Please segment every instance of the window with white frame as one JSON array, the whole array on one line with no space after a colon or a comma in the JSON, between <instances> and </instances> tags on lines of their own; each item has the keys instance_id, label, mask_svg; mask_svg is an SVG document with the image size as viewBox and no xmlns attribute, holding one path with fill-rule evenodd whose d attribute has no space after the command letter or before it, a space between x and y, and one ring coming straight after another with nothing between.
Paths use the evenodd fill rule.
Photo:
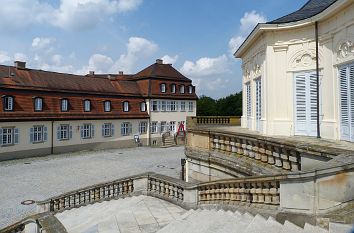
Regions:
<instances>
[{"instance_id":1,"label":"window with white frame","mask_svg":"<svg viewBox=\"0 0 354 233\"><path fill-rule=\"evenodd\" d=\"M122 123L121 124L121 135L123 136L127 136L131 134L132 132L132 124L129 122L124 122Z\"/></svg>"},{"instance_id":2,"label":"window with white frame","mask_svg":"<svg viewBox=\"0 0 354 233\"><path fill-rule=\"evenodd\" d=\"M58 126L58 129L57 134L58 140L69 140L70 136L70 130L69 132L70 127L69 124L62 124Z\"/></svg>"},{"instance_id":3,"label":"window with white frame","mask_svg":"<svg viewBox=\"0 0 354 233\"><path fill-rule=\"evenodd\" d=\"M186 86L182 85L180 87L180 93L183 94L185 93L185 87Z\"/></svg>"},{"instance_id":4,"label":"window with white frame","mask_svg":"<svg viewBox=\"0 0 354 233\"><path fill-rule=\"evenodd\" d=\"M167 84L164 83L160 84L160 89L161 93L165 93L166 91L166 85Z\"/></svg>"},{"instance_id":5,"label":"window with white frame","mask_svg":"<svg viewBox=\"0 0 354 233\"><path fill-rule=\"evenodd\" d=\"M68 99L61 99L61 111L64 112L68 111L68 106L69 104Z\"/></svg>"},{"instance_id":6,"label":"window with white frame","mask_svg":"<svg viewBox=\"0 0 354 233\"><path fill-rule=\"evenodd\" d=\"M173 111L177 111L176 105L176 101L170 101L170 111L175 112Z\"/></svg>"},{"instance_id":7,"label":"window with white frame","mask_svg":"<svg viewBox=\"0 0 354 233\"><path fill-rule=\"evenodd\" d=\"M161 101L161 111L166 111L166 101Z\"/></svg>"},{"instance_id":8,"label":"window with white frame","mask_svg":"<svg viewBox=\"0 0 354 233\"><path fill-rule=\"evenodd\" d=\"M143 121L145 122L139 122L139 134L146 134L147 130L147 122Z\"/></svg>"},{"instance_id":9,"label":"window with white frame","mask_svg":"<svg viewBox=\"0 0 354 233\"><path fill-rule=\"evenodd\" d=\"M152 101L151 109L152 108L151 110L154 111L158 111L158 101Z\"/></svg>"},{"instance_id":10,"label":"window with white frame","mask_svg":"<svg viewBox=\"0 0 354 233\"><path fill-rule=\"evenodd\" d=\"M110 112L111 110L111 101L104 101L104 112Z\"/></svg>"},{"instance_id":11,"label":"window with white frame","mask_svg":"<svg viewBox=\"0 0 354 233\"><path fill-rule=\"evenodd\" d=\"M171 101L166 101L166 111L170 112L171 110Z\"/></svg>"},{"instance_id":12,"label":"window with white frame","mask_svg":"<svg viewBox=\"0 0 354 233\"><path fill-rule=\"evenodd\" d=\"M14 109L14 97L10 96L4 96L3 99L3 107L4 111L13 111Z\"/></svg>"},{"instance_id":13,"label":"window with white frame","mask_svg":"<svg viewBox=\"0 0 354 233\"><path fill-rule=\"evenodd\" d=\"M188 107L189 112L193 112L194 110L194 103L193 102L189 102L189 107L188 105L189 109Z\"/></svg>"},{"instance_id":14,"label":"window with white frame","mask_svg":"<svg viewBox=\"0 0 354 233\"><path fill-rule=\"evenodd\" d=\"M166 121L161 121L161 132L166 132L168 130L167 123Z\"/></svg>"},{"instance_id":15,"label":"window with white frame","mask_svg":"<svg viewBox=\"0 0 354 233\"><path fill-rule=\"evenodd\" d=\"M86 123L82 125L81 126L81 138L84 139L89 139L94 137L94 126L90 123Z\"/></svg>"},{"instance_id":16,"label":"window with white frame","mask_svg":"<svg viewBox=\"0 0 354 233\"><path fill-rule=\"evenodd\" d=\"M169 131L174 132L175 132L176 128L176 122L174 121L170 121L169 126Z\"/></svg>"},{"instance_id":17,"label":"window with white frame","mask_svg":"<svg viewBox=\"0 0 354 233\"><path fill-rule=\"evenodd\" d=\"M90 112L91 110L91 101L89 100L84 100L84 111L86 112Z\"/></svg>"},{"instance_id":18,"label":"window with white frame","mask_svg":"<svg viewBox=\"0 0 354 233\"><path fill-rule=\"evenodd\" d=\"M30 130L30 142L33 143L39 143L47 141L47 127L43 126L33 126Z\"/></svg>"},{"instance_id":19,"label":"window with white frame","mask_svg":"<svg viewBox=\"0 0 354 233\"><path fill-rule=\"evenodd\" d=\"M155 122L151 122L151 130L150 130L152 134L154 134L158 133L158 122L154 121Z\"/></svg>"},{"instance_id":20,"label":"window with white frame","mask_svg":"<svg viewBox=\"0 0 354 233\"><path fill-rule=\"evenodd\" d=\"M34 110L37 111L42 111L43 109L43 99L41 97L38 97L34 98Z\"/></svg>"},{"instance_id":21,"label":"window with white frame","mask_svg":"<svg viewBox=\"0 0 354 233\"><path fill-rule=\"evenodd\" d=\"M176 93L176 84L171 84L171 91L172 93Z\"/></svg>"},{"instance_id":22,"label":"window with white frame","mask_svg":"<svg viewBox=\"0 0 354 233\"><path fill-rule=\"evenodd\" d=\"M0 145L2 146L6 146L13 145L18 143L19 134L18 133L18 129L13 127L3 127L5 128L0 128Z\"/></svg>"},{"instance_id":23,"label":"window with white frame","mask_svg":"<svg viewBox=\"0 0 354 233\"><path fill-rule=\"evenodd\" d=\"M189 85L191 86L188 86L188 93L191 94L193 93L193 86Z\"/></svg>"},{"instance_id":24,"label":"window with white frame","mask_svg":"<svg viewBox=\"0 0 354 233\"><path fill-rule=\"evenodd\" d=\"M145 102L141 102L140 105L140 110L141 112L145 112L146 110L146 103Z\"/></svg>"},{"instance_id":25,"label":"window with white frame","mask_svg":"<svg viewBox=\"0 0 354 233\"><path fill-rule=\"evenodd\" d=\"M114 136L114 125L111 123L104 123L102 126L102 136L105 137L110 137Z\"/></svg>"},{"instance_id":26,"label":"window with white frame","mask_svg":"<svg viewBox=\"0 0 354 233\"><path fill-rule=\"evenodd\" d=\"M181 101L181 110L183 113L186 109L186 102L185 101Z\"/></svg>"},{"instance_id":27,"label":"window with white frame","mask_svg":"<svg viewBox=\"0 0 354 233\"><path fill-rule=\"evenodd\" d=\"M124 101L123 104L123 111L125 112L129 112L129 102L128 101Z\"/></svg>"}]
</instances>

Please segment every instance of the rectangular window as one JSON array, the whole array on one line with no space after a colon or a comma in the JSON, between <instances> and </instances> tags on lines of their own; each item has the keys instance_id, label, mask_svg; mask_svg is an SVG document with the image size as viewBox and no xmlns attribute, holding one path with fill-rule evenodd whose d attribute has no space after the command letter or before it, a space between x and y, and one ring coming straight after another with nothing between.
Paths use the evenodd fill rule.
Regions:
<instances>
[{"instance_id":1,"label":"rectangular window","mask_svg":"<svg viewBox=\"0 0 354 233\"><path fill-rule=\"evenodd\" d=\"M161 124L161 132L166 132L167 130L167 122L166 121L162 121Z\"/></svg>"},{"instance_id":2,"label":"rectangular window","mask_svg":"<svg viewBox=\"0 0 354 233\"><path fill-rule=\"evenodd\" d=\"M62 99L61 102L61 111L64 112L68 111L68 100L66 99Z\"/></svg>"},{"instance_id":3,"label":"rectangular window","mask_svg":"<svg viewBox=\"0 0 354 233\"><path fill-rule=\"evenodd\" d=\"M13 145L14 143L13 137L14 138L13 132L13 128L3 128L2 131L2 145Z\"/></svg>"},{"instance_id":4,"label":"rectangular window","mask_svg":"<svg viewBox=\"0 0 354 233\"><path fill-rule=\"evenodd\" d=\"M174 121L170 121L169 126L169 131L170 131L174 133L176 129L175 126L176 128L176 122Z\"/></svg>"},{"instance_id":5,"label":"rectangular window","mask_svg":"<svg viewBox=\"0 0 354 233\"><path fill-rule=\"evenodd\" d=\"M170 104L170 110L173 112L177 110L176 107L176 101L171 101Z\"/></svg>"},{"instance_id":6,"label":"rectangular window","mask_svg":"<svg viewBox=\"0 0 354 233\"><path fill-rule=\"evenodd\" d=\"M102 126L102 136L105 137L112 137L114 134L114 125L111 123L104 123Z\"/></svg>"},{"instance_id":7,"label":"rectangular window","mask_svg":"<svg viewBox=\"0 0 354 233\"><path fill-rule=\"evenodd\" d=\"M193 86L188 86L188 93L191 94L193 93Z\"/></svg>"},{"instance_id":8,"label":"rectangular window","mask_svg":"<svg viewBox=\"0 0 354 233\"><path fill-rule=\"evenodd\" d=\"M67 124L63 124L59 126L59 130L58 137L59 135L59 140L69 140L69 125Z\"/></svg>"},{"instance_id":9,"label":"rectangular window","mask_svg":"<svg viewBox=\"0 0 354 233\"><path fill-rule=\"evenodd\" d=\"M161 92L164 93L166 92L166 84L161 84L160 87Z\"/></svg>"},{"instance_id":10,"label":"rectangular window","mask_svg":"<svg viewBox=\"0 0 354 233\"><path fill-rule=\"evenodd\" d=\"M128 112L129 110L129 102L128 101L124 101L123 104L123 110L124 112Z\"/></svg>"},{"instance_id":11,"label":"rectangular window","mask_svg":"<svg viewBox=\"0 0 354 233\"><path fill-rule=\"evenodd\" d=\"M151 122L151 133L154 134L158 133L158 122Z\"/></svg>"},{"instance_id":12,"label":"rectangular window","mask_svg":"<svg viewBox=\"0 0 354 233\"><path fill-rule=\"evenodd\" d=\"M83 124L81 127L81 138L84 139L89 139L94 137L94 126L91 124Z\"/></svg>"},{"instance_id":13,"label":"rectangular window","mask_svg":"<svg viewBox=\"0 0 354 233\"><path fill-rule=\"evenodd\" d=\"M42 126L34 126L33 129L33 141L34 143L43 142L44 140L44 127Z\"/></svg>"},{"instance_id":14,"label":"rectangular window","mask_svg":"<svg viewBox=\"0 0 354 233\"><path fill-rule=\"evenodd\" d=\"M189 112L193 112L194 110L194 103L193 102L189 102Z\"/></svg>"},{"instance_id":15,"label":"rectangular window","mask_svg":"<svg viewBox=\"0 0 354 233\"><path fill-rule=\"evenodd\" d=\"M121 125L121 135L123 136L127 136L131 134L132 132L132 124L128 122L123 122Z\"/></svg>"},{"instance_id":16,"label":"rectangular window","mask_svg":"<svg viewBox=\"0 0 354 233\"><path fill-rule=\"evenodd\" d=\"M37 111L42 111L43 109L43 99L38 97L36 98L35 99L35 103L34 110Z\"/></svg>"},{"instance_id":17,"label":"rectangular window","mask_svg":"<svg viewBox=\"0 0 354 233\"><path fill-rule=\"evenodd\" d=\"M166 101L161 101L161 111L166 111Z\"/></svg>"},{"instance_id":18,"label":"rectangular window","mask_svg":"<svg viewBox=\"0 0 354 233\"><path fill-rule=\"evenodd\" d=\"M139 134L146 134L147 128L147 122L140 122L139 125Z\"/></svg>"},{"instance_id":19,"label":"rectangular window","mask_svg":"<svg viewBox=\"0 0 354 233\"><path fill-rule=\"evenodd\" d=\"M172 93L176 93L176 86L177 85L173 84L171 86L171 91Z\"/></svg>"},{"instance_id":20,"label":"rectangular window","mask_svg":"<svg viewBox=\"0 0 354 233\"><path fill-rule=\"evenodd\" d=\"M152 111L158 111L158 101L152 101Z\"/></svg>"},{"instance_id":21,"label":"rectangular window","mask_svg":"<svg viewBox=\"0 0 354 233\"><path fill-rule=\"evenodd\" d=\"M109 101L104 101L104 111L106 112L110 112L111 110L111 102Z\"/></svg>"},{"instance_id":22,"label":"rectangular window","mask_svg":"<svg viewBox=\"0 0 354 233\"><path fill-rule=\"evenodd\" d=\"M180 87L180 93L183 94L185 93L185 87L186 86L182 85Z\"/></svg>"},{"instance_id":23,"label":"rectangular window","mask_svg":"<svg viewBox=\"0 0 354 233\"><path fill-rule=\"evenodd\" d=\"M141 102L140 105L140 110L141 112L145 112L146 110L146 103L145 102Z\"/></svg>"},{"instance_id":24,"label":"rectangular window","mask_svg":"<svg viewBox=\"0 0 354 233\"><path fill-rule=\"evenodd\" d=\"M86 112L90 112L91 110L91 101L89 100L84 100L84 111Z\"/></svg>"},{"instance_id":25,"label":"rectangular window","mask_svg":"<svg viewBox=\"0 0 354 233\"><path fill-rule=\"evenodd\" d=\"M181 101L181 110L183 113L186 109L186 102L185 101Z\"/></svg>"},{"instance_id":26,"label":"rectangular window","mask_svg":"<svg viewBox=\"0 0 354 233\"><path fill-rule=\"evenodd\" d=\"M166 101L166 107L167 105L166 109L167 107L166 111L170 112L171 110L171 101Z\"/></svg>"},{"instance_id":27,"label":"rectangular window","mask_svg":"<svg viewBox=\"0 0 354 233\"><path fill-rule=\"evenodd\" d=\"M14 98L11 96L5 96L4 98L3 96L4 110L5 111L13 111L14 109Z\"/></svg>"}]
</instances>

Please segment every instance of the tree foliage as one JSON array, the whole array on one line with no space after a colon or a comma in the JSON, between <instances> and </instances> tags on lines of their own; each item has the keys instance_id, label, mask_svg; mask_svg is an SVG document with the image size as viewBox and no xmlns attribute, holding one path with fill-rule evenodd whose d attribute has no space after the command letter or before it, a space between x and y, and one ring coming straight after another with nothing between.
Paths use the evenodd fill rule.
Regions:
<instances>
[{"instance_id":1,"label":"tree foliage","mask_svg":"<svg viewBox=\"0 0 354 233\"><path fill-rule=\"evenodd\" d=\"M242 114L242 92L238 92L238 93L233 94L223 98L216 100L210 97L206 96L201 96L197 102L197 116L241 116Z\"/></svg>"}]
</instances>

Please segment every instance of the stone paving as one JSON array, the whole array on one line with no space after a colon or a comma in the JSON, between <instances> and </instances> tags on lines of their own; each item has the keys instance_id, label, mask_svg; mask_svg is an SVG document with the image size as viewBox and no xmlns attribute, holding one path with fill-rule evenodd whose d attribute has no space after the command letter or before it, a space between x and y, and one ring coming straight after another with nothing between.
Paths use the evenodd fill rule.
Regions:
<instances>
[{"instance_id":1,"label":"stone paving","mask_svg":"<svg viewBox=\"0 0 354 233\"><path fill-rule=\"evenodd\" d=\"M180 159L184 157L184 147L160 148L154 148L145 147L141 148L121 149L96 151L85 151L73 153L69 153L44 157L0 162L0 229L29 215L35 213L35 204L29 205L22 205L21 202L25 200L32 200L39 201L76 189L87 186L149 171L151 171L178 178L181 170L180 163Z\"/></svg>"}]
</instances>

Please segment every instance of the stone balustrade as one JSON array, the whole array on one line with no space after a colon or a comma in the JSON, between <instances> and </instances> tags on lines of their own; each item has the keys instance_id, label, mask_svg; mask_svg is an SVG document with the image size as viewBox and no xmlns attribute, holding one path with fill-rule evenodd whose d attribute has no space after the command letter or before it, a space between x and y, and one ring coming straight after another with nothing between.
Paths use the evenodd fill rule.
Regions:
<instances>
[{"instance_id":1,"label":"stone balustrade","mask_svg":"<svg viewBox=\"0 0 354 233\"><path fill-rule=\"evenodd\" d=\"M195 117L187 117L187 128L192 128L199 125L227 125L240 126L241 124L241 119L240 117L230 116L197 116Z\"/></svg>"},{"instance_id":2,"label":"stone balustrade","mask_svg":"<svg viewBox=\"0 0 354 233\"><path fill-rule=\"evenodd\" d=\"M243 203L258 204L274 205L276 206L280 204L280 185L279 181L271 180L263 180L243 180L230 183L218 183L204 184L198 187L199 204L224 204L231 205Z\"/></svg>"},{"instance_id":3,"label":"stone balustrade","mask_svg":"<svg viewBox=\"0 0 354 233\"><path fill-rule=\"evenodd\" d=\"M217 152L238 154L256 160L284 169L284 170L296 172L301 170L301 161L300 154L295 147L287 147L279 143L271 142L254 138L249 138L242 136L235 135L231 135L213 134L211 132L210 136L210 149Z\"/></svg>"},{"instance_id":4,"label":"stone balustrade","mask_svg":"<svg viewBox=\"0 0 354 233\"><path fill-rule=\"evenodd\" d=\"M148 185L147 189L148 193L160 196L165 198L166 199L174 200L176 201L183 202L184 198L183 191L185 190L181 186L175 183L164 180L160 178L154 177L150 177L149 175L148 181Z\"/></svg>"}]
</instances>

